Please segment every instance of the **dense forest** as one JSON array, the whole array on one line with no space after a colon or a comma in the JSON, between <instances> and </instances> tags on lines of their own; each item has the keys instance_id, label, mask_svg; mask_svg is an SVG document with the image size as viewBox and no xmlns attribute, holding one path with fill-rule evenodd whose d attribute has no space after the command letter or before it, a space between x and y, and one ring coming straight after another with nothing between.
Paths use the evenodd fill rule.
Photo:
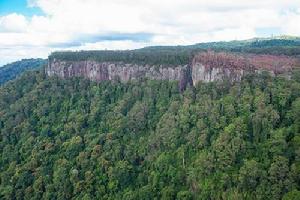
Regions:
<instances>
[{"instance_id":1,"label":"dense forest","mask_svg":"<svg viewBox=\"0 0 300 200\"><path fill-rule=\"evenodd\" d=\"M178 83L165 81L134 81L124 84L117 82L104 82L98 83L78 78L74 78L62 80L55 77L49 78L41 70L26 73L14 80L9 82L0 88L0 199L147 199L255 199L286 200L299 199L300 193L300 73L295 73L291 80L271 77L267 74L249 74L239 83L231 84L226 82L200 83L195 87L186 89L183 93L178 93Z\"/></svg>"},{"instance_id":2,"label":"dense forest","mask_svg":"<svg viewBox=\"0 0 300 200\"><path fill-rule=\"evenodd\" d=\"M143 49L117 51L107 50L79 51L71 51L53 52L49 57L50 60L55 59L69 61L92 60L103 62L120 62L141 64L160 65L185 65L190 63L192 57L197 53L209 50L239 53L244 54L242 53L262 54L277 55L296 56L300 55L300 38L287 37L289 38L275 39L265 38L240 41L220 42L211 42L185 46L154 46L142 48Z\"/></svg>"},{"instance_id":3,"label":"dense forest","mask_svg":"<svg viewBox=\"0 0 300 200\"><path fill-rule=\"evenodd\" d=\"M4 84L6 82L15 78L19 75L25 71L30 70L36 69L41 67L46 64L46 60L42 59L25 59L5 65L2 67L0 67L0 85Z\"/></svg>"}]
</instances>

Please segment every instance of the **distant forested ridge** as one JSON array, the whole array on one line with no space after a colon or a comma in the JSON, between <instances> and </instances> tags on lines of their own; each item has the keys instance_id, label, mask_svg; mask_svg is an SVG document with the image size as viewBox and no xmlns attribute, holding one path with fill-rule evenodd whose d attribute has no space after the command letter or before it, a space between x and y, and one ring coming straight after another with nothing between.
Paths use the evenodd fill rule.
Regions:
<instances>
[{"instance_id":1,"label":"distant forested ridge","mask_svg":"<svg viewBox=\"0 0 300 200\"><path fill-rule=\"evenodd\" d=\"M2 67L0 67L0 85L4 84L6 82L15 78L22 73L27 70L36 69L46 64L46 60L42 59L23 59L23 60L15 62L5 65Z\"/></svg>"},{"instance_id":2,"label":"distant forested ridge","mask_svg":"<svg viewBox=\"0 0 300 200\"><path fill-rule=\"evenodd\" d=\"M172 81L132 81L125 83L105 81L98 83L79 78L60 79L56 77L48 77L40 70L26 73L0 88L0 199L152 199L246 199L294 200L300 197L300 74L295 72L290 80L277 77L272 77L265 73L259 74L250 74L244 77L241 82L233 84L226 82L199 83L194 87L187 88L183 93L179 93L177 83Z\"/></svg>"},{"instance_id":3,"label":"distant forested ridge","mask_svg":"<svg viewBox=\"0 0 300 200\"><path fill-rule=\"evenodd\" d=\"M93 60L101 62L119 62L140 64L159 65L182 65L189 64L194 55L200 52L209 50L242 53L265 54L275 55L298 56L300 55L300 38L294 37L283 37L279 38L260 38L240 41L220 42L211 42L185 46L152 46L134 50L126 50L120 51L104 50L82 51L69 51L53 52L49 57L50 61L54 59L69 61L74 61Z\"/></svg>"}]
</instances>

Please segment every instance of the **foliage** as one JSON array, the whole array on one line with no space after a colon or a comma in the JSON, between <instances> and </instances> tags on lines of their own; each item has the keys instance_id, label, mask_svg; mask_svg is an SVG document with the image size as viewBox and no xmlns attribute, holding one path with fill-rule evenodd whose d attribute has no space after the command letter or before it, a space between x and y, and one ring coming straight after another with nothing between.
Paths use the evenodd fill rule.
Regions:
<instances>
[{"instance_id":1,"label":"foliage","mask_svg":"<svg viewBox=\"0 0 300 200\"><path fill-rule=\"evenodd\" d=\"M25 71L39 68L44 65L45 65L46 61L42 59L23 59L23 60L15 62L5 65L2 67L0 67L0 86L8 81L13 79Z\"/></svg>"},{"instance_id":2,"label":"foliage","mask_svg":"<svg viewBox=\"0 0 300 200\"><path fill-rule=\"evenodd\" d=\"M262 75L249 75L240 82L233 85L222 83L200 83L194 88L189 88L180 95L177 82L159 81L134 81L124 84L117 82L107 82L97 83L78 78L73 78L64 80L46 77L42 71L27 73L0 88L0 179L0 199L282 199L298 199L300 188L300 126L300 80L295 77L289 80Z\"/></svg>"},{"instance_id":3,"label":"foliage","mask_svg":"<svg viewBox=\"0 0 300 200\"><path fill-rule=\"evenodd\" d=\"M79 51L71 52L73 51L53 52L49 57L50 61L54 59L69 61L92 60L103 62L120 62L141 64L160 65L168 65L172 66L177 65L185 65L190 63L193 56L196 53L208 50L221 51L234 52L247 53L262 54L281 55L296 56L300 54L300 38L284 38L272 39L268 38L266 39L257 39L241 41L219 42L211 42L185 46L158 46L146 47L141 49L118 51L103 50L97 51Z\"/></svg>"}]
</instances>

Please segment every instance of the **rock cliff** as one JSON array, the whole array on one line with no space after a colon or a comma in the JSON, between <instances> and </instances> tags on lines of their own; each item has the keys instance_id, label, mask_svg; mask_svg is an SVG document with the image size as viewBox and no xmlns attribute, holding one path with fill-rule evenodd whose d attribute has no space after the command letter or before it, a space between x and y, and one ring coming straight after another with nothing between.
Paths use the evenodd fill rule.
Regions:
<instances>
[{"instance_id":1,"label":"rock cliff","mask_svg":"<svg viewBox=\"0 0 300 200\"><path fill-rule=\"evenodd\" d=\"M292 71L296 66L300 66L298 59L286 56L265 55L247 54L235 54L223 52L216 53L216 52L209 51L200 53L194 56L192 63L192 78L194 86L198 81L208 82L227 79L232 82L240 81L244 74L251 73L260 73L263 71L269 72L271 76L281 75L289 78Z\"/></svg>"},{"instance_id":2,"label":"rock cliff","mask_svg":"<svg viewBox=\"0 0 300 200\"><path fill-rule=\"evenodd\" d=\"M85 61L63 61L54 59L48 63L48 67L46 69L46 75L51 76L56 75L62 78L66 78L76 76L80 76L96 81L115 80L119 80L122 82L126 82L130 80L141 79L145 78L149 79L158 80L172 80L179 81L180 90L184 90L189 80L189 72L188 65L170 66L164 66L128 64L125 64L121 62L107 62Z\"/></svg>"},{"instance_id":3,"label":"rock cliff","mask_svg":"<svg viewBox=\"0 0 300 200\"><path fill-rule=\"evenodd\" d=\"M184 90L189 83L195 85L200 81L207 82L222 80L226 79L232 82L239 81L244 74L254 72L269 71L271 75L283 74L289 78L292 69L300 63L298 59L285 56L259 55L251 54L235 54L223 52L215 53L217 52L208 51L195 54L189 65L165 66L167 65L154 65L128 64L121 62L99 62L90 60L80 61L68 61L56 59L49 59L48 65L46 68L46 75L51 76L56 75L62 78L66 78L76 76L84 77L94 81L117 80L124 82L131 80L147 78L147 79L160 80L174 80L179 82L180 90Z\"/></svg>"}]
</instances>

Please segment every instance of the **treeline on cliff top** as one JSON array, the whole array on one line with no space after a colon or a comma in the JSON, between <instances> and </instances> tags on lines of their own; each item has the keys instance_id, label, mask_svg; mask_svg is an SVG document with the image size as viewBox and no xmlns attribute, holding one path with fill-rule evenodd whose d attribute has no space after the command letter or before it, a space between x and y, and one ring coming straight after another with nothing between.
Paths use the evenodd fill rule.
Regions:
<instances>
[{"instance_id":1,"label":"treeline on cliff top","mask_svg":"<svg viewBox=\"0 0 300 200\"><path fill-rule=\"evenodd\" d=\"M105 82L97 83L80 78L60 79L56 77L48 77L42 71L27 73L0 88L0 199L85 199L122 199L126 200L171 199L185 200L194 199L240 199L251 200L255 199L290 200L300 199L300 76L294 73L291 80L271 77L264 73L245 76L241 82L233 85L226 82L200 83L194 88L189 88L183 93L179 93L177 83L166 81L134 81L124 84L117 82Z\"/></svg>"},{"instance_id":2,"label":"treeline on cliff top","mask_svg":"<svg viewBox=\"0 0 300 200\"><path fill-rule=\"evenodd\" d=\"M241 41L203 43L186 46L156 46L133 50L113 51L109 50L89 51L73 51L53 52L49 57L50 61L54 59L69 61L93 60L103 62L118 62L142 64L159 65L182 65L189 64L194 54L200 51L212 50L217 51L222 51L242 53L265 54L295 56L300 55L300 40L297 38L290 38L286 39L269 39L267 40L257 39Z\"/></svg>"}]
</instances>

